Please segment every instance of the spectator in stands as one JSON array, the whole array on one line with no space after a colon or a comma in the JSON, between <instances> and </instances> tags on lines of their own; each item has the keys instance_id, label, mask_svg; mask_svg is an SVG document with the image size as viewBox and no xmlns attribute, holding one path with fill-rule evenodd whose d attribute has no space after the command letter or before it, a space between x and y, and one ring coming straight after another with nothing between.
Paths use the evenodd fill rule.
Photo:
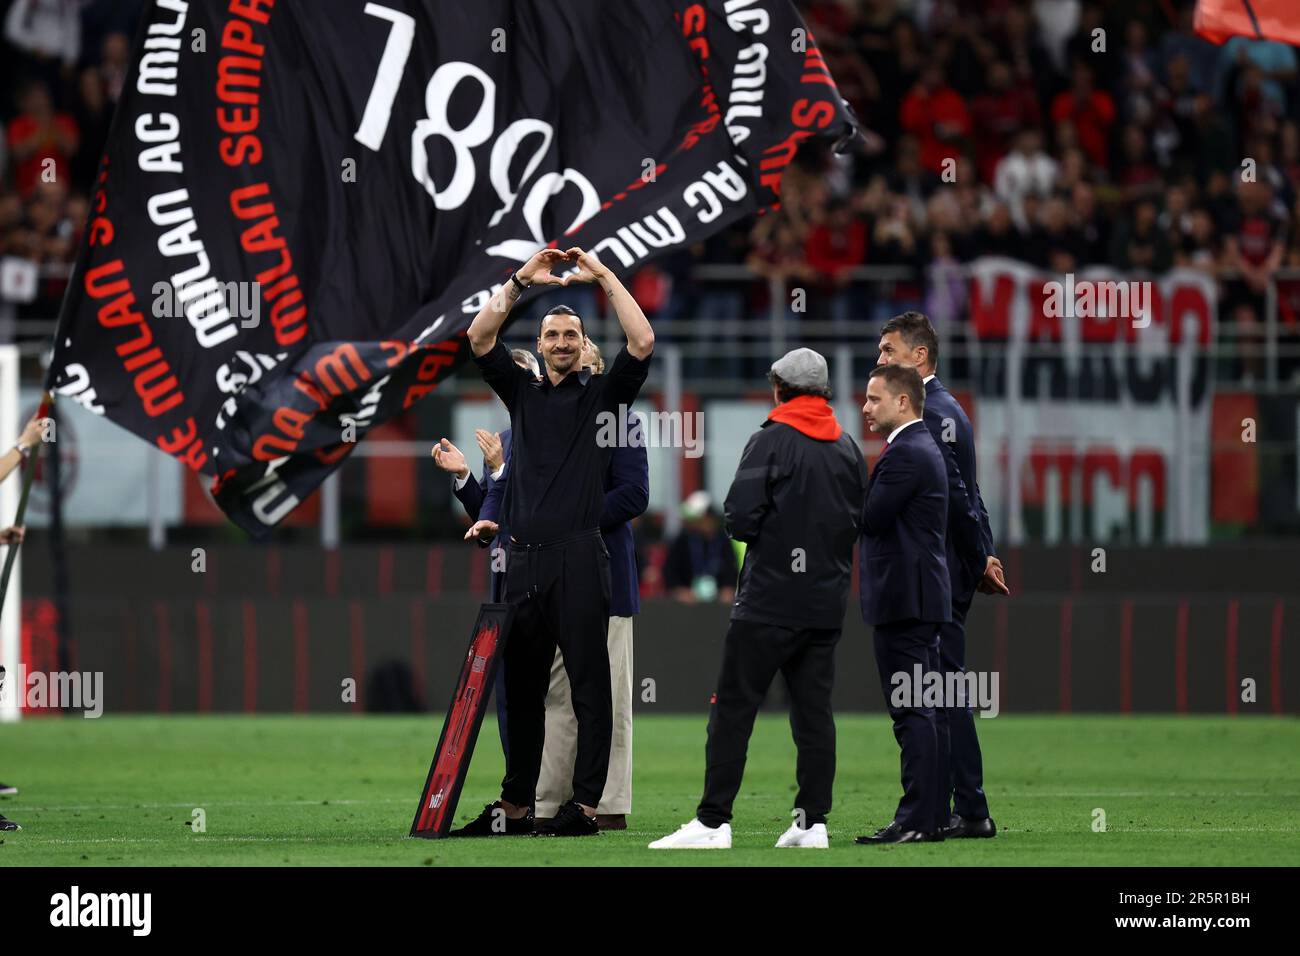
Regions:
<instances>
[{"instance_id":1,"label":"spectator in stands","mask_svg":"<svg viewBox=\"0 0 1300 956\"><path fill-rule=\"evenodd\" d=\"M24 86L19 98L20 113L9 125L9 150L14 166L14 183L20 195L29 197L39 182L72 176L72 157L76 154L79 141L76 122L66 113L56 112L49 90L43 82L33 81Z\"/></svg>"},{"instance_id":2,"label":"spectator in stands","mask_svg":"<svg viewBox=\"0 0 1300 956\"><path fill-rule=\"evenodd\" d=\"M1054 196L1044 201L1041 233L1034 246L1039 250L1034 261L1057 272L1074 272L1086 262L1087 245L1082 235L1072 221L1070 207L1064 199L1058 196Z\"/></svg>"},{"instance_id":3,"label":"spectator in stands","mask_svg":"<svg viewBox=\"0 0 1300 956\"><path fill-rule=\"evenodd\" d=\"M1238 184L1239 212L1224 241L1223 267L1236 275L1225 283L1224 311L1231 320L1239 324L1238 344L1241 350L1241 374L1259 378L1264 374L1262 343L1267 289L1271 276L1285 260L1287 232L1285 222L1273 205L1273 190L1265 182Z\"/></svg>"},{"instance_id":4,"label":"spectator in stands","mask_svg":"<svg viewBox=\"0 0 1300 956\"><path fill-rule=\"evenodd\" d=\"M975 147L980 178L984 183L993 184L995 171L1001 159L1007 154L1020 131L1041 126L1041 113L1037 99L1029 87L1013 84L1011 68L1004 61L996 61L989 67L988 78L989 89L973 99L971 111L974 127L979 133L975 138Z\"/></svg>"},{"instance_id":5,"label":"spectator in stands","mask_svg":"<svg viewBox=\"0 0 1300 956\"><path fill-rule=\"evenodd\" d=\"M759 275L781 279L788 283L798 284L810 282L816 277L805 261L803 242L797 229L784 218L776 216L764 216L754 234L754 244L747 263L752 272Z\"/></svg>"},{"instance_id":6,"label":"spectator in stands","mask_svg":"<svg viewBox=\"0 0 1300 956\"><path fill-rule=\"evenodd\" d=\"M1281 124L1279 132L1279 142L1278 165L1293 200L1300 197L1300 127L1295 120L1288 119Z\"/></svg>"},{"instance_id":7,"label":"spectator in stands","mask_svg":"<svg viewBox=\"0 0 1300 956\"><path fill-rule=\"evenodd\" d=\"M920 143L920 160L922 167L940 176L945 171L945 160L955 161L960 152L962 143L972 132L971 119L965 102L959 94L945 83L940 65L932 60L923 67L919 80L902 102L901 125L908 132L917 137Z\"/></svg>"},{"instance_id":8,"label":"spectator in stands","mask_svg":"<svg viewBox=\"0 0 1300 956\"><path fill-rule=\"evenodd\" d=\"M1014 149L999 162L994 177L994 188L999 199L1006 203L1017 226L1022 230L1029 228L1030 224L1025 215L1024 202L1027 196L1045 197L1052 192L1058 169L1057 163L1043 151L1041 136L1036 126L1022 128L1016 135Z\"/></svg>"},{"instance_id":9,"label":"spectator in stands","mask_svg":"<svg viewBox=\"0 0 1300 956\"><path fill-rule=\"evenodd\" d=\"M1079 143L1093 166L1104 169L1108 166L1109 132L1115 118L1115 107L1109 93L1095 89L1093 72L1086 62L1079 60L1074 64L1070 89L1057 95L1053 103L1051 114L1052 120L1058 124L1065 123L1073 127Z\"/></svg>"},{"instance_id":10,"label":"spectator in stands","mask_svg":"<svg viewBox=\"0 0 1300 956\"><path fill-rule=\"evenodd\" d=\"M1186 237L1191 234L1193 217L1191 203L1191 195L1187 186L1175 182L1165 189L1163 206L1158 216L1158 227L1167 234L1171 248L1176 251L1182 247Z\"/></svg>"},{"instance_id":11,"label":"spectator in stands","mask_svg":"<svg viewBox=\"0 0 1300 956\"><path fill-rule=\"evenodd\" d=\"M918 215L922 213L924 204L942 184L939 176L922 165L920 141L915 137L908 135L898 141L896 162L886 182L889 192L907 197Z\"/></svg>"},{"instance_id":12,"label":"spectator in stands","mask_svg":"<svg viewBox=\"0 0 1300 956\"><path fill-rule=\"evenodd\" d=\"M124 88L130 63L130 38L126 33L110 33L104 40L102 47L101 61L99 71L104 82L106 96L109 102L115 106L120 99Z\"/></svg>"},{"instance_id":13,"label":"spectator in stands","mask_svg":"<svg viewBox=\"0 0 1300 956\"><path fill-rule=\"evenodd\" d=\"M1166 64L1167 81L1158 91L1154 122L1162 165L1171 166L1176 176L1195 171L1198 143L1197 112L1197 98L1199 94L1193 83L1189 58L1179 55Z\"/></svg>"},{"instance_id":14,"label":"spectator in stands","mask_svg":"<svg viewBox=\"0 0 1300 956\"><path fill-rule=\"evenodd\" d=\"M1024 246L1008 207L1004 202L996 201L991 204L978 235L977 244L982 255L991 256L1021 257L1024 251Z\"/></svg>"},{"instance_id":15,"label":"spectator in stands","mask_svg":"<svg viewBox=\"0 0 1300 956\"><path fill-rule=\"evenodd\" d=\"M28 72L49 84L52 89L60 89L62 78L70 75L80 56L81 48L81 0L13 0L5 19L4 30L5 38L25 58Z\"/></svg>"},{"instance_id":16,"label":"spectator in stands","mask_svg":"<svg viewBox=\"0 0 1300 956\"><path fill-rule=\"evenodd\" d=\"M1277 290L1279 317L1279 335L1278 378L1280 382L1292 382L1300 384L1300 279L1288 278L1277 281ZM1285 254L1284 265L1288 271L1300 273L1300 200L1292 216L1293 226L1288 247Z\"/></svg>"},{"instance_id":17,"label":"spectator in stands","mask_svg":"<svg viewBox=\"0 0 1300 956\"><path fill-rule=\"evenodd\" d=\"M723 529L718 515L707 492L700 490L689 495L681 507L683 528L670 544L663 571L665 587L672 598L682 603L716 602L729 605L734 598L738 567L732 542Z\"/></svg>"},{"instance_id":18,"label":"spectator in stands","mask_svg":"<svg viewBox=\"0 0 1300 956\"><path fill-rule=\"evenodd\" d=\"M1238 326L1236 340L1240 362L1233 373L1260 380L1265 374L1263 341L1267 289L1272 275L1285 261L1287 232L1282 210L1275 209L1273 189L1265 182L1244 182L1238 184L1239 209L1236 219L1224 240L1223 268L1233 275L1224 285L1223 313Z\"/></svg>"},{"instance_id":19,"label":"spectator in stands","mask_svg":"<svg viewBox=\"0 0 1300 956\"><path fill-rule=\"evenodd\" d=\"M1291 182L1285 174L1278 160L1274 144L1278 139L1276 132L1280 125L1270 123L1268 134L1259 136L1246 144L1245 156L1253 161L1255 179L1270 186L1274 195L1276 209L1279 217L1284 218L1294 199Z\"/></svg>"},{"instance_id":20,"label":"spectator in stands","mask_svg":"<svg viewBox=\"0 0 1300 956\"><path fill-rule=\"evenodd\" d=\"M79 76L79 94L73 113L79 136L79 145L74 156L71 169L73 183L82 190L91 191L94 185L99 163L108 138L113 109L106 96L103 78L100 72L88 67Z\"/></svg>"},{"instance_id":21,"label":"spectator in stands","mask_svg":"<svg viewBox=\"0 0 1300 956\"><path fill-rule=\"evenodd\" d=\"M1238 221L1238 201L1232 186L1233 179L1229 178L1229 173L1221 172L1213 172L1206 181L1202 195L1204 204L1214 218L1214 227L1222 233L1228 233L1235 229Z\"/></svg>"},{"instance_id":22,"label":"spectator in stands","mask_svg":"<svg viewBox=\"0 0 1300 956\"><path fill-rule=\"evenodd\" d=\"M1075 147L1060 150L1053 190L1053 194L1066 198L1071 197L1077 184L1091 181L1090 170L1085 156L1081 150Z\"/></svg>"},{"instance_id":23,"label":"spectator in stands","mask_svg":"<svg viewBox=\"0 0 1300 956\"><path fill-rule=\"evenodd\" d=\"M1149 45L1147 30L1141 19L1133 19L1127 24L1125 35L1125 47L1123 53L1123 74L1120 87L1123 96L1119 107L1125 119L1143 122L1152 114L1158 94L1158 57Z\"/></svg>"},{"instance_id":24,"label":"spectator in stands","mask_svg":"<svg viewBox=\"0 0 1300 956\"><path fill-rule=\"evenodd\" d=\"M1158 274L1167 270L1173 262L1173 253L1167 238L1158 225L1158 208L1151 198L1142 198L1133 206L1131 215L1119 224L1114 236L1109 261L1120 269L1140 271Z\"/></svg>"},{"instance_id":25,"label":"spectator in stands","mask_svg":"<svg viewBox=\"0 0 1300 956\"><path fill-rule=\"evenodd\" d=\"M1179 8L1176 27L1164 35L1160 42L1161 60L1168 80L1173 62L1178 59L1184 60L1193 93L1212 93L1219 51L1216 45L1196 34L1193 23L1194 7L1193 3L1185 3Z\"/></svg>"},{"instance_id":26,"label":"spectator in stands","mask_svg":"<svg viewBox=\"0 0 1300 956\"><path fill-rule=\"evenodd\" d=\"M1220 50L1216 81L1217 99L1226 104L1238 103L1244 105L1251 98L1248 86L1258 89L1261 100L1250 105L1266 108L1274 115L1284 114L1288 105L1286 89L1297 77L1297 58L1295 50L1291 46L1277 41L1249 39L1245 37L1232 37Z\"/></svg>"},{"instance_id":27,"label":"spectator in stands","mask_svg":"<svg viewBox=\"0 0 1300 956\"><path fill-rule=\"evenodd\" d=\"M889 143L895 143L901 130L898 106L914 84L926 59L925 43L914 21L898 14L894 0L865 0L853 30L853 39L875 77L879 92L879 100L871 114L862 118Z\"/></svg>"},{"instance_id":28,"label":"spectator in stands","mask_svg":"<svg viewBox=\"0 0 1300 956\"><path fill-rule=\"evenodd\" d=\"M1022 5L1010 4L1005 9L1001 18L1000 29L985 31L992 34L997 52L989 51L985 58L996 58L1007 63L1011 69L1013 85L1032 94L1037 104L1047 103L1059 87L1059 71L1047 47L1037 32L1027 10Z\"/></svg>"},{"instance_id":29,"label":"spectator in stands","mask_svg":"<svg viewBox=\"0 0 1300 956\"><path fill-rule=\"evenodd\" d=\"M1156 198L1162 189L1163 175L1152 159L1146 138L1142 127L1134 123L1125 126L1122 135L1122 157L1118 165L1118 181L1124 201L1130 203L1142 198Z\"/></svg>"},{"instance_id":30,"label":"spectator in stands","mask_svg":"<svg viewBox=\"0 0 1300 956\"><path fill-rule=\"evenodd\" d=\"M1099 264L1105 262L1109 247L1109 223L1098 208L1095 190L1090 182L1081 181L1075 184L1070 196L1072 220L1083 241L1082 264Z\"/></svg>"},{"instance_id":31,"label":"spectator in stands","mask_svg":"<svg viewBox=\"0 0 1300 956\"><path fill-rule=\"evenodd\" d=\"M805 247L805 256L817 279L813 297L817 300L816 309L810 305L809 313L815 320L827 316L834 322L848 322L852 303L848 289L851 282L850 271L864 262L867 248L866 225L860 217L854 216L851 206L845 201L835 200L828 205L825 219L810 229Z\"/></svg>"},{"instance_id":32,"label":"spectator in stands","mask_svg":"<svg viewBox=\"0 0 1300 956\"><path fill-rule=\"evenodd\" d=\"M1213 219L1207 210L1199 206L1190 213L1190 230L1182 235L1180 244L1175 253L1175 265L1197 269L1213 276L1218 274L1220 254L1220 243Z\"/></svg>"},{"instance_id":33,"label":"spectator in stands","mask_svg":"<svg viewBox=\"0 0 1300 956\"><path fill-rule=\"evenodd\" d=\"M1092 64L1100 86L1106 89L1123 75L1119 63L1121 53L1119 35L1115 36L1115 43L1111 43L1108 27L1104 20L1102 5L1098 0L1088 0L1081 10L1077 31L1067 44L1065 63L1071 65L1083 61Z\"/></svg>"}]
</instances>

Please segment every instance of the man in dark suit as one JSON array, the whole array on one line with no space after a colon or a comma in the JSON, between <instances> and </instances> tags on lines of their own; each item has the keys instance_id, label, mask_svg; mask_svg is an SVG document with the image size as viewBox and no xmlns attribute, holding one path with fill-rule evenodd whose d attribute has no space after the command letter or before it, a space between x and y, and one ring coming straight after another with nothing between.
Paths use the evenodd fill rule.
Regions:
<instances>
[{"instance_id":1,"label":"man in dark suit","mask_svg":"<svg viewBox=\"0 0 1300 956\"><path fill-rule=\"evenodd\" d=\"M924 407L924 385L915 370L901 365L879 365L870 373L863 412L871 431L888 437L870 477L862 519L863 532L860 548L860 599L864 622L874 628L875 653L881 682L901 752L903 795L892 822L871 836L857 837L857 843L899 843L940 841L938 751L934 706L927 706L915 676L938 671L938 628L951 619L951 589L945 555L948 508L948 477L942 453L920 420ZM910 691L901 697L894 691L901 675Z\"/></svg>"},{"instance_id":2,"label":"man in dark suit","mask_svg":"<svg viewBox=\"0 0 1300 956\"><path fill-rule=\"evenodd\" d=\"M484 456L481 480L476 478L468 466L464 454L445 437L433 447L432 456L436 465L453 476L453 493L462 504L472 522L478 522L482 516L499 523L499 493L505 473L505 459L510 452L511 431L508 427L495 437L479 428L475 433ZM492 545L493 538L477 537L480 546L489 548L490 578L489 600L496 603L504 600L505 572L504 545ZM508 754L507 719L504 665L498 666L494 689L499 734L504 754ZM511 355L517 365L531 371L535 377L540 378L540 367L535 355L522 349L513 349ZM495 487L497 507L484 516L484 508ZM489 460L489 451L500 456L500 460ZM502 528L505 533L500 540L509 541L508 529Z\"/></svg>"},{"instance_id":3,"label":"man in dark suit","mask_svg":"<svg viewBox=\"0 0 1300 956\"><path fill-rule=\"evenodd\" d=\"M965 622L976 591L1009 595L1000 561L995 555L987 511L978 488L973 430L966 412L935 375L939 343L928 317L912 310L887 321L881 332L879 363L905 365L916 369L926 386L924 422L944 455L949 477L950 503L946 555L952 590L952 619L940 627L940 664L944 675L965 675ZM996 833L982 785L982 758L971 708L962 702L948 701L936 713L941 786L940 811L947 838L993 837ZM976 524L965 520L959 512L968 511L976 515ZM964 489L964 496L957 494L958 484Z\"/></svg>"}]
</instances>

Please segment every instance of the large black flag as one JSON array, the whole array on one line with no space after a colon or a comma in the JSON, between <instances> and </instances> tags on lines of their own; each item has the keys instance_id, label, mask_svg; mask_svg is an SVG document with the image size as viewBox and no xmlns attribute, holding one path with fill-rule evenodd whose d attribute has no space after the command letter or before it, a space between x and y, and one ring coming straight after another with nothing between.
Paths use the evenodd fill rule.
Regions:
<instances>
[{"instance_id":1,"label":"large black flag","mask_svg":"<svg viewBox=\"0 0 1300 956\"><path fill-rule=\"evenodd\" d=\"M851 123L824 63L789 0L382 0L154 0L148 5L93 202L87 237L62 314L48 386L111 419L212 478L215 498L233 520L254 535L268 530L314 489L368 430L435 390L466 351L464 332L473 316L516 266L543 245L584 246L621 274L660 253L691 243L779 200L780 174L809 136L847 136Z\"/></svg>"}]
</instances>

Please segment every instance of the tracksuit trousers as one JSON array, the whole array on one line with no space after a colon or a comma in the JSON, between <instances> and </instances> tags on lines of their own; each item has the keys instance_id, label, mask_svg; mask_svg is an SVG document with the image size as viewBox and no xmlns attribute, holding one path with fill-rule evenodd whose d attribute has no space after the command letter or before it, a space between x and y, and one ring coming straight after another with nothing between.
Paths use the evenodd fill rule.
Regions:
<instances>
[{"instance_id":1,"label":"tracksuit trousers","mask_svg":"<svg viewBox=\"0 0 1300 956\"><path fill-rule=\"evenodd\" d=\"M796 629L733 618L726 634L721 672L711 705L708 726L705 791L695 816L710 828L731 821L733 804L741 786L749 740L757 713L777 672L785 675L790 695L790 723L797 750L795 810L801 811L804 827L825 822L831 807L837 742L830 698L834 680L834 653L841 629Z\"/></svg>"}]
</instances>

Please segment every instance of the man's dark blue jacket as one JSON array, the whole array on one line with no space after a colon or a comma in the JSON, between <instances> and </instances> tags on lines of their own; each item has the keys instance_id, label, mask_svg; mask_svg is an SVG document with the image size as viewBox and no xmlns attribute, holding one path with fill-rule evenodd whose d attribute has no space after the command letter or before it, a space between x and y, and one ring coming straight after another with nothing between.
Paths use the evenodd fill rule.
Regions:
<instances>
[{"instance_id":1,"label":"man's dark blue jacket","mask_svg":"<svg viewBox=\"0 0 1300 956\"><path fill-rule=\"evenodd\" d=\"M949 505L946 555L954 602L958 604L969 603L983 577L988 557L995 553L987 513L977 483L975 443L970 420L958 401L935 376L927 382L923 421L944 454L949 475ZM957 494L959 483L964 494Z\"/></svg>"},{"instance_id":2,"label":"man's dark blue jacket","mask_svg":"<svg viewBox=\"0 0 1300 956\"><path fill-rule=\"evenodd\" d=\"M472 472L464 486L454 490L455 496L460 500L472 522L482 519L496 521L499 526L498 538L503 548L509 540L509 530L501 522L499 503L506 476L504 471L499 481L493 479L485 459L483 465L483 477L481 481L475 479ZM490 581L490 601L496 602L504 600L505 571L492 570ZM500 433L504 459L508 461L511 445L511 429L507 428ZM501 486L493 497L493 509L491 513L483 513L489 498L497 486ZM492 561L491 566L504 568L504 562ZM490 544L479 541L482 547L496 546L495 541Z\"/></svg>"},{"instance_id":3,"label":"man's dark blue jacket","mask_svg":"<svg viewBox=\"0 0 1300 956\"><path fill-rule=\"evenodd\" d=\"M872 626L910 620L939 623L951 621L951 587L945 557L949 479L943 455L928 430L918 421L899 432L878 459L869 480L863 513L859 571L860 599L864 622Z\"/></svg>"}]
</instances>

